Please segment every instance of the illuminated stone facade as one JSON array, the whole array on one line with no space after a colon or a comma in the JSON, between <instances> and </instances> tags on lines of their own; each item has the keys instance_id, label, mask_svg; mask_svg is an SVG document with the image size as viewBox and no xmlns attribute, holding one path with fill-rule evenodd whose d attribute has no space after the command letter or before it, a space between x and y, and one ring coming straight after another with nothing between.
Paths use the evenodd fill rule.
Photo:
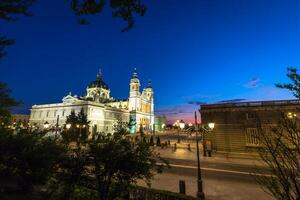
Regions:
<instances>
[{"instance_id":1,"label":"illuminated stone facade","mask_svg":"<svg viewBox=\"0 0 300 200\"><path fill-rule=\"evenodd\" d=\"M101 72L97 73L97 79L89 84L86 90L86 95L79 97L70 93L62 99L61 103L37 105L32 106L30 117L30 123L38 127L42 128L44 123L48 122L50 126L55 127L58 119L58 125L63 128L66 118L71 112L73 109L77 114L82 108L90 122L90 131L97 132L112 132L114 126L118 120L128 123L131 118L134 125L130 131L133 133L136 132L142 128L145 131L152 131L154 126L154 93L150 81L147 87L143 89L142 94L140 91L140 81L139 81L136 69L130 82L130 87L129 98L125 100L117 100L110 96L110 90L107 84L103 80Z\"/></svg>"},{"instance_id":2,"label":"illuminated stone facade","mask_svg":"<svg viewBox=\"0 0 300 200\"><path fill-rule=\"evenodd\" d=\"M213 150L221 152L227 152L246 153L255 152L256 148L260 146L260 143L257 138L256 134L259 134L257 128L257 118L262 125L272 125L277 124L282 114L286 114L289 117L299 117L300 104L300 100L282 100L280 101L265 101L249 102L227 103L213 104L201 105L201 120L203 124L207 124L211 122L216 123L213 131L205 134L204 140L211 143Z\"/></svg>"}]
</instances>

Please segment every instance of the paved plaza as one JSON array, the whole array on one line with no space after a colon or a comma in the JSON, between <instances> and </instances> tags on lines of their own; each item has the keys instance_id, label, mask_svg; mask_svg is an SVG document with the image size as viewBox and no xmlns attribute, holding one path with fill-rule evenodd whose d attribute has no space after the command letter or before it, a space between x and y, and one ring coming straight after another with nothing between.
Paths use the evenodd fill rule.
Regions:
<instances>
[{"instance_id":1,"label":"paved plaza","mask_svg":"<svg viewBox=\"0 0 300 200\"><path fill-rule=\"evenodd\" d=\"M201 168L203 179L204 191L207 199L230 200L251 200L255 198L257 200L269 200L273 199L271 196L264 192L260 186L256 182L252 174L256 171L256 167L262 171L266 171L264 175L268 175L266 167L259 160L249 157L227 155L219 153L215 153L210 157L203 157L201 154ZM175 192L179 192L179 180L184 180L186 184L186 193L192 196L196 196L197 184L197 170L196 149L192 148L189 150L185 148L186 144L182 141L181 144L177 144L176 152L172 147L162 149L159 147L155 147L156 151L160 153L161 156L169 161L171 168L169 169L166 168L162 174L157 174L152 182L152 187L156 189L161 189ZM139 182L140 185L146 185L142 182Z\"/></svg>"}]
</instances>

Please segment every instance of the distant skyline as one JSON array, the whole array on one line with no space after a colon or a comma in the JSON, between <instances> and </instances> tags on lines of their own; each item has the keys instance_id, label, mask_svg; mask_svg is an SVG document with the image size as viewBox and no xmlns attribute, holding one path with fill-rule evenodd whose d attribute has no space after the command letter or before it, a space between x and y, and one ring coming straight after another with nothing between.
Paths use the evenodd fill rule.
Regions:
<instances>
[{"instance_id":1,"label":"distant skyline","mask_svg":"<svg viewBox=\"0 0 300 200\"><path fill-rule=\"evenodd\" d=\"M70 93L84 96L86 86L95 79L98 69L101 68L105 82L110 86L112 97L122 99L127 98L129 94L129 81L132 75L134 67L137 67L139 76L143 88L151 79L155 94L155 109L157 114L167 116L169 120L183 119L188 122L192 120L194 111L199 109L199 103L213 103L226 100L244 100L248 101L290 99L294 98L290 92L285 90L276 88L273 84L289 82L286 76L286 67L300 67L300 1L294 0L196 0L186 1L182 0L144 1L148 8L145 17L136 17L136 23L133 29L124 33L120 31L126 24L117 19L113 19L108 6L101 14L91 18L89 25L82 26L77 24L74 15L68 7L68 3L60 0L39 1L30 9L33 13L33 17L20 17L18 21L13 23L1 22L2 34L10 38L16 39L16 44L6 49L8 53L0 63L0 80L6 82L12 90L13 97L23 102L23 106L14 112L29 113L30 107L34 104L39 104L61 102L62 97Z\"/></svg>"}]
</instances>

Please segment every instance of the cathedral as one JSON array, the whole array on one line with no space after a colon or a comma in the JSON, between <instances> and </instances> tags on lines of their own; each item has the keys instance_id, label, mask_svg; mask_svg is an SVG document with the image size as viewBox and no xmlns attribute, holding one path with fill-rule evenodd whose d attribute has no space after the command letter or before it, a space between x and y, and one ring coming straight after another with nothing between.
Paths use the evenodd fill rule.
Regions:
<instances>
[{"instance_id":1,"label":"cathedral","mask_svg":"<svg viewBox=\"0 0 300 200\"><path fill-rule=\"evenodd\" d=\"M33 105L31 109L30 120L30 124L36 127L43 128L45 123L46 124L54 129L58 125L60 128L65 126L66 117L70 114L72 110L78 113L82 108L90 123L90 132L97 132L108 133L113 132L114 126L120 119L123 122L133 122L130 132L135 133L140 130L151 131L154 129L154 92L150 80L147 86L141 92L140 89L141 85L138 77L137 70L135 69L129 84L129 98L125 100L117 100L110 96L110 89L103 79L101 71L97 74L97 78L88 85L85 96L80 96L69 94L63 98L61 103L57 103L38 105Z\"/></svg>"}]
</instances>

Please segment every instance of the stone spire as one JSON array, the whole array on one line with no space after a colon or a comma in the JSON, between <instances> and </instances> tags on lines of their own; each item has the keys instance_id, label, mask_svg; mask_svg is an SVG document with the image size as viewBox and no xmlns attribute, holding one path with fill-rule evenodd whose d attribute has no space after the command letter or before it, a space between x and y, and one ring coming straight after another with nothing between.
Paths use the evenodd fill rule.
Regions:
<instances>
[{"instance_id":1,"label":"stone spire","mask_svg":"<svg viewBox=\"0 0 300 200\"><path fill-rule=\"evenodd\" d=\"M102 72L100 67L97 75L97 79L102 79Z\"/></svg>"},{"instance_id":2,"label":"stone spire","mask_svg":"<svg viewBox=\"0 0 300 200\"><path fill-rule=\"evenodd\" d=\"M133 78L138 78L137 70L136 66L134 69Z\"/></svg>"},{"instance_id":3,"label":"stone spire","mask_svg":"<svg viewBox=\"0 0 300 200\"><path fill-rule=\"evenodd\" d=\"M146 88L152 88L152 83L150 79L148 80L148 84Z\"/></svg>"}]
</instances>

